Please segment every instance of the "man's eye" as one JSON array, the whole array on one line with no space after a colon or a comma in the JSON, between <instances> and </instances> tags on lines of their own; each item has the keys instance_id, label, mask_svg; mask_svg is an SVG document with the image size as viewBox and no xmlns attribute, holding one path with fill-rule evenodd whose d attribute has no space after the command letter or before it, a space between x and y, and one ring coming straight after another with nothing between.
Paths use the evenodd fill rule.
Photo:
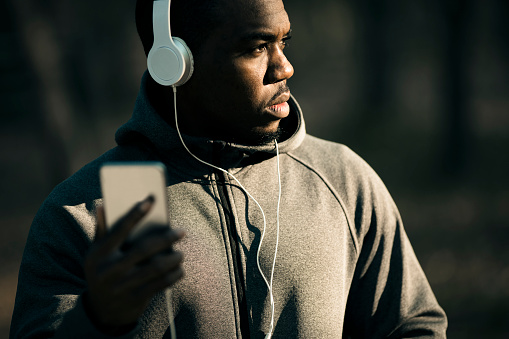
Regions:
<instances>
[{"instance_id":1,"label":"man's eye","mask_svg":"<svg viewBox=\"0 0 509 339\"><path fill-rule=\"evenodd\" d=\"M265 43L266 44L262 44L256 47L252 50L254 54L255 53L260 53L264 52L267 48L267 44Z\"/></svg>"},{"instance_id":2,"label":"man's eye","mask_svg":"<svg viewBox=\"0 0 509 339\"><path fill-rule=\"evenodd\" d=\"M286 38L281 41L281 45L283 49L286 47L288 47L290 43L289 41L291 38L292 37L288 37Z\"/></svg>"}]
</instances>

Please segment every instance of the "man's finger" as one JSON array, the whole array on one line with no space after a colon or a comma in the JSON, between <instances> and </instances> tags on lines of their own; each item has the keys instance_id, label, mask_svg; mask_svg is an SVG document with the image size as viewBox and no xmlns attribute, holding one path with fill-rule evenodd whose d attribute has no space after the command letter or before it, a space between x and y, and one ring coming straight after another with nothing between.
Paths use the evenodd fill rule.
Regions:
<instances>
[{"instance_id":1,"label":"man's finger","mask_svg":"<svg viewBox=\"0 0 509 339\"><path fill-rule=\"evenodd\" d=\"M107 232L106 227L105 219L104 210L103 206L98 206L96 209L96 233L94 241L96 243L105 237Z\"/></svg>"},{"instance_id":2,"label":"man's finger","mask_svg":"<svg viewBox=\"0 0 509 339\"><path fill-rule=\"evenodd\" d=\"M97 251L98 256L106 255L116 248L120 247L127 238L133 229L138 223L149 211L153 204L154 200L154 196L150 196L133 206L129 212L117 221L111 228L111 230L108 235L104 238L104 242Z\"/></svg>"},{"instance_id":3,"label":"man's finger","mask_svg":"<svg viewBox=\"0 0 509 339\"><path fill-rule=\"evenodd\" d=\"M180 280L184 275L184 269L180 266L174 270L169 272L165 275L158 279L148 284L144 285L142 289L140 289L138 293L139 297L144 298L142 299L150 298L157 293L161 291L166 288L170 287Z\"/></svg>"},{"instance_id":4,"label":"man's finger","mask_svg":"<svg viewBox=\"0 0 509 339\"><path fill-rule=\"evenodd\" d=\"M136 265L150 259L155 256L169 251L176 242L180 240L185 236L185 232L181 230L169 230L163 233L156 233L151 236L144 239L140 239L124 254L123 258L119 260L115 263L115 267L112 267L109 273L113 275L121 274L121 272L126 272L131 270Z\"/></svg>"},{"instance_id":5,"label":"man's finger","mask_svg":"<svg viewBox=\"0 0 509 339\"><path fill-rule=\"evenodd\" d=\"M159 280L165 280L165 276L176 270L180 270L183 259L182 253L178 252L173 252L168 254L162 254L155 256L150 260L149 260L141 266L128 277L119 286L120 289L131 290L136 290L143 286L150 284Z\"/></svg>"}]
</instances>

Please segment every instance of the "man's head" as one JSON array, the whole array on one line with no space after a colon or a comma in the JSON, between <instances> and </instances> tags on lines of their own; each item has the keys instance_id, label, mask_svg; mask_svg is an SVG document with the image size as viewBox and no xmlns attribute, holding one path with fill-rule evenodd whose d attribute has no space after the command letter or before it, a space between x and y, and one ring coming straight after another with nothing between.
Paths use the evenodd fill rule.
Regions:
<instances>
[{"instance_id":1,"label":"man's head","mask_svg":"<svg viewBox=\"0 0 509 339\"><path fill-rule=\"evenodd\" d=\"M179 120L186 133L252 144L275 136L279 129L280 120L288 115L289 109L286 103L289 97L289 90L285 81L293 75L293 68L284 55L283 50L290 35L290 23L281 0L173 0L171 4L171 21L172 34L184 39L192 51L195 61L195 72L189 81L178 89ZM138 0L137 11L137 20L138 28L147 54L152 44L151 37L152 23L139 18L151 18L152 6L150 0Z\"/></svg>"}]
</instances>

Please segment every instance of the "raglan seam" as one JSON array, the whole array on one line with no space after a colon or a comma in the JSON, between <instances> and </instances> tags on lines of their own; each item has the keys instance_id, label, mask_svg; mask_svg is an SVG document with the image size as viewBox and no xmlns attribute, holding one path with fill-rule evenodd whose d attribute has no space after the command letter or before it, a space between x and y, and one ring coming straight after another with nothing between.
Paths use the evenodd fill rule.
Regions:
<instances>
[{"instance_id":1,"label":"raglan seam","mask_svg":"<svg viewBox=\"0 0 509 339\"><path fill-rule=\"evenodd\" d=\"M310 170L312 172L319 177L333 195L338 202L345 216L347 222L351 237L355 247L357 257L360 253L359 242L355 235L355 229L353 229L352 223L345 207L345 205L341 198L332 185L325 177L325 176L312 166L302 159L288 151L287 155L294 160Z\"/></svg>"}]
</instances>

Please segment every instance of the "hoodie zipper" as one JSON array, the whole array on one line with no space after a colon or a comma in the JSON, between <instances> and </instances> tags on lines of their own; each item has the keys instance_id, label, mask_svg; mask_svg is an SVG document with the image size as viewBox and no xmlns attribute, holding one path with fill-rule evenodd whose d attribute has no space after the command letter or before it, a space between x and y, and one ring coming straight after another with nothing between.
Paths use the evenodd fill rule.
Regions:
<instances>
[{"instance_id":1,"label":"hoodie zipper","mask_svg":"<svg viewBox=\"0 0 509 339\"><path fill-rule=\"evenodd\" d=\"M240 324L241 337L245 339L250 339L248 310L245 293L244 282L245 280L242 272L241 258L238 241L238 234L235 225L232 209L228 196L225 174L223 172L216 170L215 175L218 180L217 185L220 201L224 212L231 252L231 258L233 259L234 277L236 286Z\"/></svg>"}]
</instances>

